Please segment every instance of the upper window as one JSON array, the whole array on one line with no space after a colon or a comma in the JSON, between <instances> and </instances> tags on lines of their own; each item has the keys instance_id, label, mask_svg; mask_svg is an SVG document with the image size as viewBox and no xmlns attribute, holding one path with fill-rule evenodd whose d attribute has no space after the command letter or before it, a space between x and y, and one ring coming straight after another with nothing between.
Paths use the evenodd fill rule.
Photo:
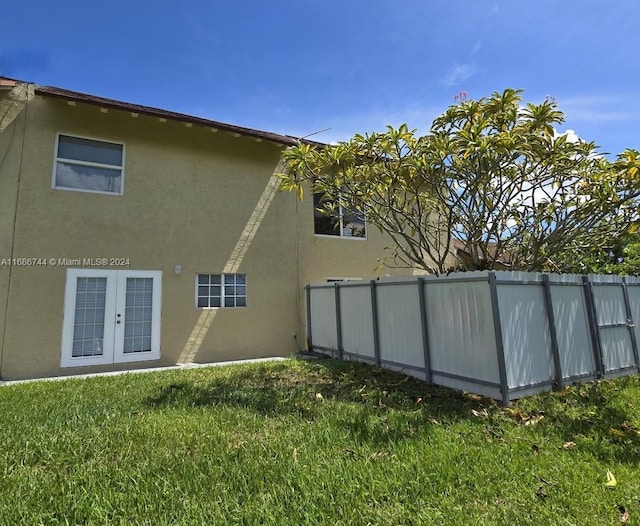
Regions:
<instances>
[{"instance_id":1,"label":"upper window","mask_svg":"<svg viewBox=\"0 0 640 526\"><path fill-rule=\"evenodd\" d=\"M196 282L196 291L197 307L202 308L214 308L225 307L229 308L238 307L244 307L247 305L246 282L246 274L198 274Z\"/></svg>"},{"instance_id":2,"label":"upper window","mask_svg":"<svg viewBox=\"0 0 640 526\"><path fill-rule=\"evenodd\" d=\"M322 193L316 193L314 196L314 230L315 234L334 236L349 238L366 238L366 225L364 215L355 209L344 207L333 202Z\"/></svg>"},{"instance_id":3,"label":"upper window","mask_svg":"<svg viewBox=\"0 0 640 526\"><path fill-rule=\"evenodd\" d=\"M124 145L120 144L70 136L59 134L56 143L56 151L53 174L53 184L55 188L79 191L104 193L122 195L122 189L124 166Z\"/></svg>"}]
</instances>

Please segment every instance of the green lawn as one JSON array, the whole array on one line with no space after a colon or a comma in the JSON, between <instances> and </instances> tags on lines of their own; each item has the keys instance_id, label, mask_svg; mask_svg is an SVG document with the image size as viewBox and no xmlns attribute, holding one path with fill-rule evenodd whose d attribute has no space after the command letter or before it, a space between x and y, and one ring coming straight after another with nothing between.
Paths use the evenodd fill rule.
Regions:
<instances>
[{"instance_id":1,"label":"green lawn","mask_svg":"<svg viewBox=\"0 0 640 526\"><path fill-rule=\"evenodd\" d=\"M292 524L438 524L621 524L640 524L640 379L635 377L575 386L566 391L522 400L505 409L491 401L433 386L389 372L349 362L288 360L284 362L13 385L0 388L0 524ZM605 487L608 469L617 477L616 488Z\"/></svg>"}]
</instances>

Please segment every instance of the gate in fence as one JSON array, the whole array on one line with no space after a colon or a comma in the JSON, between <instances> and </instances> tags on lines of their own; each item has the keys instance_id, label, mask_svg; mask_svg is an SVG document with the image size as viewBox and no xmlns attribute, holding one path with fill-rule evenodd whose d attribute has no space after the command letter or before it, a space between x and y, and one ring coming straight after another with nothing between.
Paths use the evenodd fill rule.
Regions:
<instances>
[{"instance_id":1,"label":"gate in fence","mask_svg":"<svg viewBox=\"0 0 640 526\"><path fill-rule=\"evenodd\" d=\"M454 274L444 277L426 277L364 282L344 282L306 286L308 348L341 358L358 360L401 371L434 383L500 399L506 405L513 399L577 381L635 373L639 370L638 345L638 328L634 320L640 320L640 278L593 275L588 276L513 272L472 272Z\"/></svg>"}]
</instances>

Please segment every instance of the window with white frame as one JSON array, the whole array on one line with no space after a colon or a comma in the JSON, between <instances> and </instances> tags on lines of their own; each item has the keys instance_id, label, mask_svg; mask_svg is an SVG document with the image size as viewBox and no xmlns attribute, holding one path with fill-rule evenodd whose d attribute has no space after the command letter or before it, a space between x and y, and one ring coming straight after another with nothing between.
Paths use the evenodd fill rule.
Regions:
<instances>
[{"instance_id":1,"label":"window with white frame","mask_svg":"<svg viewBox=\"0 0 640 526\"><path fill-rule=\"evenodd\" d=\"M198 274L196 278L196 306L199 308L223 308L246 307L247 303L246 284L246 274Z\"/></svg>"},{"instance_id":2,"label":"window with white frame","mask_svg":"<svg viewBox=\"0 0 640 526\"><path fill-rule=\"evenodd\" d=\"M344 207L339 203L335 202L322 193L314 193L314 232L318 235L324 235L348 238L357 238L362 239L366 238L366 224L364 216L362 213L352 208Z\"/></svg>"},{"instance_id":3,"label":"window with white frame","mask_svg":"<svg viewBox=\"0 0 640 526\"><path fill-rule=\"evenodd\" d=\"M57 189L102 193L121 195L123 188L124 161L124 144L58 134L55 149L55 157L53 171L53 187Z\"/></svg>"}]
</instances>

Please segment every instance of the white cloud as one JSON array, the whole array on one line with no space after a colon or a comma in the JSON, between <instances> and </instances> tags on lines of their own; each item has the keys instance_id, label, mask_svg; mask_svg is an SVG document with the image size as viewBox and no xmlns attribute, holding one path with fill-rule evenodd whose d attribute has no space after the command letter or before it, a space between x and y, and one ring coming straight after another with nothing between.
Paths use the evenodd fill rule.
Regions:
<instances>
[{"instance_id":1,"label":"white cloud","mask_svg":"<svg viewBox=\"0 0 640 526\"><path fill-rule=\"evenodd\" d=\"M556 129L556 136L565 135L567 138L567 142L576 143L580 141L580 137L577 135L575 131L571 129L567 129L566 131L562 133L558 133Z\"/></svg>"},{"instance_id":2,"label":"white cloud","mask_svg":"<svg viewBox=\"0 0 640 526\"><path fill-rule=\"evenodd\" d=\"M461 64L455 63L454 65L447 74L442 80L443 84L450 86L454 86L459 84L465 81L471 77L476 71L476 67L475 63L469 63Z\"/></svg>"}]
</instances>

